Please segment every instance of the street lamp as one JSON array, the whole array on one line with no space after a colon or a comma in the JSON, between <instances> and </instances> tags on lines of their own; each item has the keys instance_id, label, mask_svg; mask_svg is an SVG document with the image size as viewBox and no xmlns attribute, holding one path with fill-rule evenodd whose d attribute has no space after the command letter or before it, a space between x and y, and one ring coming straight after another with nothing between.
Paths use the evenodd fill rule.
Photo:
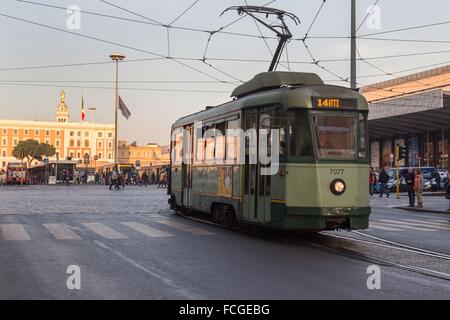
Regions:
<instances>
[{"instance_id":1,"label":"street lamp","mask_svg":"<svg viewBox=\"0 0 450 320\"><path fill-rule=\"evenodd\" d=\"M123 60L125 57L124 55L116 53L114 53L110 55L111 59L116 62L116 77L115 98L115 131L114 152L114 163L118 163L118 135L117 137L118 129L118 105L119 101L118 88L118 75L119 71L118 66L119 61Z\"/></svg>"}]
</instances>

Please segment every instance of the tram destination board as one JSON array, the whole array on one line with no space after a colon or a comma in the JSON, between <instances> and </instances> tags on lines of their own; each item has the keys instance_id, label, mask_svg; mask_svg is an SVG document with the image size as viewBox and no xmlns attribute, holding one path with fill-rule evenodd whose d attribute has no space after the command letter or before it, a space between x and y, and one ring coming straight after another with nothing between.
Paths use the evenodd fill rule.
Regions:
<instances>
[{"instance_id":1,"label":"tram destination board","mask_svg":"<svg viewBox=\"0 0 450 320\"><path fill-rule=\"evenodd\" d=\"M325 109L352 109L356 108L357 104L357 100L355 99L342 98L324 97L312 97L312 106L316 108Z\"/></svg>"}]
</instances>

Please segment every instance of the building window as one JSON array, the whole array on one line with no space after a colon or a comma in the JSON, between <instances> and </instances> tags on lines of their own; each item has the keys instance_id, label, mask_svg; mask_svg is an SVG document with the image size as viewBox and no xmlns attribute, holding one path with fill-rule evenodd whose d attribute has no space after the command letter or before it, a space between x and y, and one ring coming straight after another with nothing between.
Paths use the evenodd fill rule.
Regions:
<instances>
[{"instance_id":1,"label":"building window","mask_svg":"<svg viewBox=\"0 0 450 320\"><path fill-rule=\"evenodd\" d=\"M24 132L25 135L29 135L29 130L27 129L25 129Z\"/></svg>"},{"instance_id":2,"label":"building window","mask_svg":"<svg viewBox=\"0 0 450 320\"><path fill-rule=\"evenodd\" d=\"M79 131L78 133L77 131L77 135L80 137L81 136L81 132Z\"/></svg>"},{"instance_id":3,"label":"building window","mask_svg":"<svg viewBox=\"0 0 450 320\"><path fill-rule=\"evenodd\" d=\"M102 153L99 153L98 155L98 159L100 159L101 161L102 157Z\"/></svg>"},{"instance_id":4,"label":"building window","mask_svg":"<svg viewBox=\"0 0 450 320\"><path fill-rule=\"evenodd\" d=\"M56 152L55 155L57 159L59 159L60 153L58 152Z\"/></svg>"},{"instance_id":5,"label":"building window","mask_svg":"<svg viewBox=\"0 0 450 320\"><path fill-rule=\"evenodd\" d=\"M7 139L2 139L2 144L3 146L7 146Z\"/></svg>"},{"instance_id":6,"label":"building window","mask_svg":"<svg viewBox=\"0 0 450 320\"><path fill-rule=\"evenodd\" d=\"M50 131L48 130L46 130L45 133L46 136L49 136L50 135Z\"/></svg>"},{"instance_id":7,"label":"building window","mask_svg":"<svg viewBox=\"0 0 450 320\"><path fill-rule=\"evenodd\" d=\"M102 148L102 142L98 142L98 148Z\"/></svg>"},{"instance_id":8,"label":"building window","mask_svg":"<svg viewBox=\"0 0 450 320\"><path fill-rule=\"evenodd\" d=\"M18 139L14 139L13 142L13 146L17 146L18 143Z\"/></svg>"},{"instance_id":9,"label":"building window","mask_svg":"<svg viewBox=\"0 0 450 320\"><path fill-rule=\"evenodd\" d=\"M35 135L39 135L39 130L35 130Z\"/></svg>"},{"instance_id":10,"label":"building window","mask_svg":"<svg viewBox=\"0 0 450 320\"><path fill-rule=\"evenodd\" d=\"M57 140L55 142L56 147L59 147L60 146L60 142L61 141Z\"/></svg>"},{"instance_id":11,"label":"building window","mask_svg":"<svg viewBox=\"0 0 450 320\"><path fill-rule=\"evenodd\" d=\"M99 132L98 135L99 138L102 138L102 132Z\"/></svg>"},{"instance_id":12,"label":"building window","mask_svg":"<svg viewBox=\"0 0 450 320\"><path fill-rule=\"evenodd\" d=\"M108 159L112 159L112 157L111 153L108 153Z\"/></svg>"},{"instance_id":13,"label":"building window","mask_svg":"<svg viewBox=\"0 0 450 320\"><path fill-rule=\"evenodd\" d=\"M14 129L13 132L14 135L18 135L18 129Z\"/></svg>"},{"instance_id":14,"label":"building window","mask_svg":"<svg viewBox=\"0 0 450 320\"><path fill-rule=\"evenodd\" d=\"M71 147L74 147L74 141L72 138L69 143L70 148Z\"/></svg>"},{"instance_id":15,"label":"building window","mask_svg":"<svg viewBox=\"0 0 450 320\"><path fill-rule=\"evenodd\" d=\"M70 136L74 136L74 132L72 131L70 131Z\"/></svg>"},{"instance_id":16,"label":"building window","mask_svg":"<svg viewBox=\"0 0 450 320\"><path fill-rule=\"evenodd\" d=\"M56 131L56 136L60 136L60 131Z\"/></svg>"},{"instance_id":17,"label":"building window","mask_svg":"<svg viewBox=\"0 0 450 320\"><path fill-rule=\"evenodd\" d=\"M111 149L112 149L112 144L110 141L108 144L108 148Z\"/></svg>"},{"instance_id":18,"label":"building window","mask_svg":"<svg viewBox=\"0 0 450 320\"><path fill-rule=\"evenodd\" d=\"M74 153L72 152L70 152L70 158L73 158L74 157Z\"/></svg>"},{"instance_id":19,"label":"building window","mask_svg":"<svg viewBox=\"0 0 450 320\"><path fill-rule=\"evenodd\" d=\"M108 133L108 137L111 138L112 138L112 133Z\"/></svg>"},{"instance_id":20,"label":"building window","mask_svg":"<svg viewBox=\"0 0 450 320\"><path fill-rule=\"evenodd\" d=\"M46 144L50 144L50 142L47 138L45 141Z\"/></svg>"},{"instance_id":21,"label":"building window","mask_svg":"<svg viewBox=\"0 0 450 320\"><path fill-rule=\"evenodd\" d=\"M5 128L2 129L3 135L7 135L7 129Z\"/></svg>"},{"instance_id":22,"label":"building window","mask_svg":"<svg viewBox=\"0 0 450 320\"><path fill-rule=\"evenodd\" d=\"M2 163L3 168L4 167L6 166L6 162L4 160Z\"/></svg>"},{"instance_id":23,"label":"building window","mask_svg":"<svg viewBox=\"0 0 450 320\"><path fill-rule=\"evenodd\" d=\"M84 146L85 148L89 148L89 140L85 140L84 142Z\"/></svg>"},{"instance_id":24,"label":"building window","mask_svg":"<svg viewBox=\"0 0 450 320\"><path fill-rule=\"evenodd\" d=\"M89 137L89 132L85 132L85 137Z\"/></svg>"},{"instance_id":25,"label":"building window","mask_svg":"<svg viewBox=\"0 0 450 320\"><path fill-rule=\"evenodd\" d=\"M6 157L6 152L4 149L2 152L2 157Z\"/></svg>"},{"instance_id":26,"label":"building window","mask_svg":"<svg viewBox=\"0 0 450 320\"><path fill-rule=\"evenodd\" d=\"M79 140L77 140L77 147L81 147L81 141Z\"/></svg>"},{"instance_id":27,"label":"building window","mask_svg":"<svg viewBox=\"0 0 450 320\"><path fill-rule=\"evenodd\" d=\"M81 153L79 151L77 154L77 158L81 158Z\"/></svg>"}]
</instances>

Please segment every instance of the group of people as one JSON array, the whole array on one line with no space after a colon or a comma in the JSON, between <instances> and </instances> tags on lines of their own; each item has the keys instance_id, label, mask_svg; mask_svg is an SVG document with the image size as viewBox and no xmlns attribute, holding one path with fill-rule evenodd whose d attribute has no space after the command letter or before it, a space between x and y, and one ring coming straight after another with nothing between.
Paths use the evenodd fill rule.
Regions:
<instances>
[{"instance_id":1,"label":"group of people","mask_svg":"<svg viewBox=\"0 0 450 320\"><path fill-rule=\"evenodd\" d=\"M128 184L132 184L146 187L150 184L156 184L160 187L168 187L169 166L164 168L164 169L157 173L153 172L150 174L144 171L140 174L139 172L124 172L120 170L116 165L111 171L100 173L96 173L95 181L99 184L109 185L110 191L114 187L115 190L123 189Z\"/></svg>"},{"instance_id":2,"label":"group of people","mask_svg":"<svg viewBox=\"0 0 450 320\"><path fill-rule=\"evenodd\" d=\"M409 207L415 207L416 197L417 197L417 208L423 208L424 177L420 169L409 168L407 172L403 177L405 182L409 200ZM370 190L370 194L372 197L375 192L378 182L379 184L379 198L386 194L386 197L389 197L390 193L388 184L389 180L389 176L384 167L379 173L372 168L371 168L369 176ZM445 186L446 193L446 197L450 199L450 179L447 179ZM439 173L435 172L432 176L432 178L435 178L438 185L440 185L440 177ZM438 190L440 191L440 186Z\"/></svg>"}]
</instances>

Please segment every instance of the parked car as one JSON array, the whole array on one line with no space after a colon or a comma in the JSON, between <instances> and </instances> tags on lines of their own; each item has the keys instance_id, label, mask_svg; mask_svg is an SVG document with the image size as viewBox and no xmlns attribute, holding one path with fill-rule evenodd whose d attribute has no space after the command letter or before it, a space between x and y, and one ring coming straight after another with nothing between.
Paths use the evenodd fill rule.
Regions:
<instances>
[{"instance_id":1,"label":"parked car","mask_svg":"<svg viewBox=\"0 0 450 320\"><path fill-rule=\"evenodd\" d=\"M432 179L432 174L438 170L434 167L421 167L420 169L424 178L424 191L433 191L437 190L437 185L435 179ZM400 180L400 192L404 192L407 191L407 185L405 180L405 176L409 169L417 169L412 167L401 167L399 172ZM388 185L389 189L393 192L397 191L396 190L397 174L397 168L392 168L388 170L388 174L390 178Z\"/></svg>"}]
</instances>

